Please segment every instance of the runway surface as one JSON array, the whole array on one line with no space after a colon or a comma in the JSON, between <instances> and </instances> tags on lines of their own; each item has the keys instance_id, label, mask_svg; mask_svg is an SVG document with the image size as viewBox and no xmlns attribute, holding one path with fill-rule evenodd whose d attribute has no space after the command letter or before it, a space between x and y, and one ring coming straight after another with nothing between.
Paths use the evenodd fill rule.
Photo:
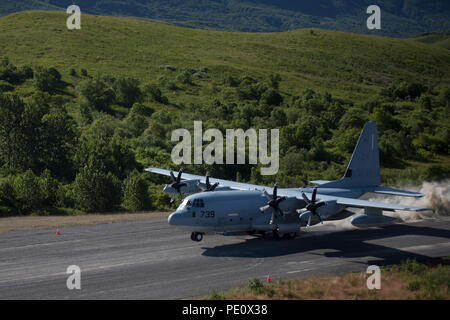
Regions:
<instances>
[{"instance_id":1,"label":"runway surface","mask_svg":"<svg viewBox=\"0 0 450 320\"><path fill-rule=\"evenodd\" d=\"M351 271L365 271L368 265L382 265L400 262L408 257L420 259L450 255L450 220L426 220L418 222L392 225L388 227L365 230L334 231L322 226L310 228L295 239L277 241L267 237L208 235L199 243L191 241L189 234L173 228L165 219L73 227L61 229L61 236L56 236L56 230L43 230L28 232L15 232L0 236L0 299L182 299L209 295L211 289L224 290L243 284L250 278L256 276L263 278L269 273L271 278L304 277L314 274L329 274ZM66 270L69 265L78 265L81 270L81 290L69 290L66 285L67 277Z\"/></svg>"}]
</instances>

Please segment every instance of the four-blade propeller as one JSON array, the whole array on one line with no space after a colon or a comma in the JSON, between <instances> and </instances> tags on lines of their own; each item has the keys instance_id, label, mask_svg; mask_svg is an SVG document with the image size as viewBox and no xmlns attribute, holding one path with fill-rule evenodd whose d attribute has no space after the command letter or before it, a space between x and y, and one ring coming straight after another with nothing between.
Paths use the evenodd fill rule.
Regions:
<instances>
[{"instance_id":1,"label":"four-blade propeller","mask_svg":"<svg viewBox=\"0 0 450 320\"><path fill-rule=\"evenodd\" d=\"M302 190L301 194L304 200L307 203L306 208L307 211L311 212L308 219L307 227L309 227L311 223L311 217L314 215L318 217L320 222L323 223L321 216L317 213L317 209L326 204L326 202L322 201L316 202L316 198L317 188L315 187L312 192L311 201Z\"/></svg>"},{"instance_id":2,"label":"four-blade propeller","mask_svg":"<svg viewBox=\"0 0 450 320\"><path fill-rule=\"evenodd\" d=\"M176 178L171 170L170 173L170 175L172 179L172 183L170 186L173 188L179 193L180 197L182 197L181 188L182 187L188 185L185 183L181 182L181 178L183 170L181 167ZM170 203L173 203L174 199L174 196L172 196Z\"/></svg>"},{"instance_id":3,"label":"four-blade propeller","mask_svg":"<svg viewBox=\"0 0 450 320\"><path fill-rule=\"evenodd\" d=\"M210 191L214 191L219 184L219 182L217 182L211 185L209 179L209 173L207 173L206 176L206 185L204 191L206 192Z\"/></svg>"},{"instance_id":4,"label":"four-blade propeller","mask_svg":"<svg viewBox=\"0 0 450 320\"><path fill-rule=\"evenodd\" d=\"M272 196L270 195L264 190L264 193L267 199L269 200L266 206L260 208L260 211L263 212L271 208L272 208L272 216L269 224L273 224L276 217L277 212L279 212L282 217L284 216L283 213L279 207L279 205L282 201L286 200L286 196L280 197L277 196L277 190L278 186L276 182L274 185L273 192Z\"/></svg>"}]
</instances>

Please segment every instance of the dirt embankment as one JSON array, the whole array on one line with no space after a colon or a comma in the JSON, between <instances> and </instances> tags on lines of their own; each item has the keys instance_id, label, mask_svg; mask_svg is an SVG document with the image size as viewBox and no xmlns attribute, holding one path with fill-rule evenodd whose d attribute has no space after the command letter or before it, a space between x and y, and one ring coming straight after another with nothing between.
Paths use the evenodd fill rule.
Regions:
<instances>
[{"instance_id":1,"label":"dirt embankment","mask_svg":"<svg viewBox=\"0 0 450 320\"><path fill-rule=\"evenodd\" d=\"M169 211L153 211L149 212L124 213L100 214L71 215L67 216L32 216L10 217L6 217L0 218L0 234L3 234L14 231L27 231L41 229L54 229L78 225L84 225L110 223L131 221L153 219L162 219L167 218L170 213Z\"/></svg>"}]
</instances>

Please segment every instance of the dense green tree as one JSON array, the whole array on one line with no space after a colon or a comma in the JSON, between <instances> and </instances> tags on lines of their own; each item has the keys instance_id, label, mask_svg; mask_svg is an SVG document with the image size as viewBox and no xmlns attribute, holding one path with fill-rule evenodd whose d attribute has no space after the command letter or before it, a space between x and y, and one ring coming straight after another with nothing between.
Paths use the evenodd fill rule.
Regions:
<instances>
[{"instance_id":1,"label":"dense green tree","mask_svg":"<svg viewBox=\"0 0 450 320\"><path fill-rule=\"evenodd\" d=\"M53 94L57 92L62 89L63 83L61 80L61 76L59 72L54 68L49 68L49 69L42 67L37 67L34 73L34 85L36 89L43 92L47 92Z\"/></svg>"},{"instance_id":2,"label":"dense green tree","mask_svg":"<svg viewBox=\"0 0 450 320\"><path fill-rule=\"evenodd\" d=\"M139 87L139 81L137 79L121 77L116 80L114 84L115 96L115 100L118 105L128 108L132 107L134 103L143 101L143 96L142 92Z\"/></svg>"},{"instance_id":3,"label":"dense green tree","mask_svg":"<svg viewBox=\"0 0 450 320\"><path fill-rule=\"evenodd\" d=\"M124 181L122 190L123 194L123 199L122 206L127 209L133 211L147 210L151 208L151 202L149 197L148 188L149 186L147 181L143 175L136 170L133 170Z\"/></svg>"},{"instance_id":4,"label":"dense green tree","mask_svg":"<svg viewBox=\"0 0 450 320\"><path fill-rule=\"evenodd\" d=\"M42 208L44 203L44 198L40 186L40 181L39 177L34 174L31 170L27 170L26 172L17 176L14 181L14 192L17 200L16 207L21 214L29 213L34 210L38 210Z\"/></svg>"},{"instance_id":5,"label":"dense green tree","mask_svg":"<svg viewBox=\"0 0 450 320\"><path fill-rule=\"evenodd\" d=\"M76 207L86 212L102 212L114 210L115 207L121 203L121 197L120 182L114 175L105 173L105 169L99 161L93 157L90 157L86 165L80 169L73 184L73 193Z\"/></svg>"},{"instance_id":6,"label":"dense green tree","mask_svg":"<svg viewBox=\"0 0 450 320\"><path fill-rule=\"evenodd\" d=\"M111 103L114 101L115 95L113 88L104 81L98 77L94 79L88 79L83 81L77 86L77 90L84 104L95 110L102 111L109 111Z\"/></svg>"}]
</instances>

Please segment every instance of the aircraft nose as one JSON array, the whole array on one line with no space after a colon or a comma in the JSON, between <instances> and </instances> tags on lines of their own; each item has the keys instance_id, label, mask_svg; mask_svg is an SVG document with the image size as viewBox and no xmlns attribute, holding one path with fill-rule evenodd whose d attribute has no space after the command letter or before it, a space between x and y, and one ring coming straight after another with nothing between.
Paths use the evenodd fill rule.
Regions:
<instances>
[{"instance_id":1,"label":"aircraft nose","mask_svg":"<svg viewBox=\"0 0 450 320\"><path fill-rule=\"evenodd\" d=\"M174 212L170 214L168 218L168 221L169 225L175 225L176 217L177 213L175 212Z\"/></svg>"}]
</instances>

